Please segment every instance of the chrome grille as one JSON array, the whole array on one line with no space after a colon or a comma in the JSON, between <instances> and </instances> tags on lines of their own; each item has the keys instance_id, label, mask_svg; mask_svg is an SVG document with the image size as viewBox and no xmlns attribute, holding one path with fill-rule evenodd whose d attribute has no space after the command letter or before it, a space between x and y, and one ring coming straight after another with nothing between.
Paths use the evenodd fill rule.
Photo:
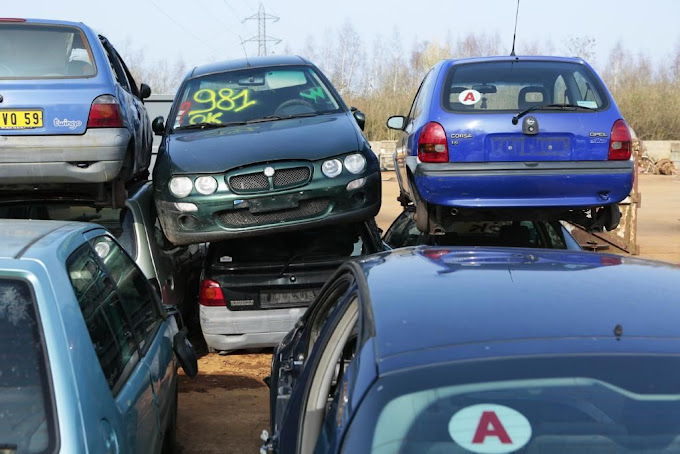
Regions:
<instances>
[{"instance_id":1,"label":"chrome grille","mask_svg":"<svg viewBox=\"0 0 680 454\"><path fill-rule=\"evenodd\" d=\"M240 191L256 190L261 189L269 189L269 185L268 178L261 172L253 173L233 176L229 180L229 185L231 189L237 192Z\"/></svg>"},{"instance_id":2,"label":"chrome grille","mask_svg":"<svg viewBox=\"0 0 680 454\"><path fill-rule=\"evenodd\" d=\"M248 209L232 210L216 213L217 218L221 224L227 227L239 227L269 224L307 218L321 214L329 207L330 203L329 199L323 198L313 199L300 201L298 207L275 211L260 213L251 213Z\"/></svg>"},{"instance_id":3,"label":"chrome grille","mask_svg":"<svg viewBox=\"0 0 680 454\"><path fill-rule=\"evenodd\" d=\"M306 182L310 176L310 169L307 167L297 167L293 168L277 170L273 177L274 187L280 187L289 186Z\"/></svg>"}]
</instances>

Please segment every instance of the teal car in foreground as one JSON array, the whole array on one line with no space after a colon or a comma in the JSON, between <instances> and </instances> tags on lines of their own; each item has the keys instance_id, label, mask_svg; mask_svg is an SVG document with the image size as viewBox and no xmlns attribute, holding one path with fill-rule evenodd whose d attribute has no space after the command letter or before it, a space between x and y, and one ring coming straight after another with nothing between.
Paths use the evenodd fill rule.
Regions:
<instances>
[{"instance_id":1,"label":"teal car in foreground","mask_svg":"<svg viewBox=\"0 0 680 454\"><path fill-rule=\"evenodd\" d=\"M173 315L174 309L163 305L147 278L107 230L95 224L56 221L0 220L0 451L4 453L110 453L127 452L152 453L172 451L177 415L177 367L181 364L190 377L196 374L196 355Z\"/></svg>"}]
</instances>

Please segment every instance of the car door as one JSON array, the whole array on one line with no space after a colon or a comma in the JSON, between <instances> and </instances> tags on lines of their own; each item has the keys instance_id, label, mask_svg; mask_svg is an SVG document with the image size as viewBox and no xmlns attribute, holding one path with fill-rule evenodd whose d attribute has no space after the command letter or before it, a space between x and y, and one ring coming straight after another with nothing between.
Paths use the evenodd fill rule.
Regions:
<instances>
[{"instance_id":1,"label":"car door","mask_svg":"<svg viewBox=\"0 0 680 454\"><path fill-rule=\"evenodd\" d=\"M111 392L110 396L100 396L97 405L106 405L106 399L112 399L117 411L116 417L102 421L102 427L107 433L103 434L113 452L157 452L160 445L159 418L149 366L142 359L136 334L125 310L120 293L102 259L107 257L108 253L105 246L99 245L97 251L91 241L77 249L66 262L71 285L76 296L104 378ZM97 239L97 234L92 232L90 240Z\"/></svg>"},{"instance_id":2,"label":"car door","mask_svg":"<svg viewBox=\"0 0 680 454\"><path fill-rule=\"evenodd\" d=\"M142 361L148 369L153 402L157 409L156 430L152 431L156 435L148 440L150 444L145 448L150 452L154 452L163 435L173 408L177 382L176 373L176 364L173 353L173 339L174 331L171 326L165 319L165 311L144 274L123 249L107 234L90 240L94 249L98 252L103 263L119 293L123 309L134 333Z\"/></svg>"},{"instance_id":3,"label":"car door","mask_svg":"<svg viewBox=\"0 0 680 454\"><path fill-rule=\"evenodd\" d=\"M145 110L141 101L133 92L133 86L129 81L123 65L116 51L107 39L100 35L99 38L106 52L108 61L112 69L117 82L115 95L119 102L122 113L127 122L127 126L132 136L133 154L132 159L135 161L128 163L133 166L129 169L130 174L136 173L141 167L140 165L146 143L146 139L143 135L144 123L149 121ZM142 111L138 106L141 105Z\"/></svg>"},{"instance_id":4,"label":"car door","mask_svg":"<svg viewBox=\"0 0 680 454\"><path fill-rule=\"evenodd\" d=\"M353 284L338 302L327 307L328 310L320 311L309 321L308 332L311 341L308 363L300 376L298 384L295 388L278 433L274 436L273 447L276 452L292 452L309 454L314 451L323 423L328 411L333 405L333 397L337 395L337 388L342 381L344 371L358 349L364 343L364 330L359 286ZM337 278L354 282L357 275L345 268Z\"/></svg>"},{"instance_id":5,"label":"car door","mask_svg":"<svg viewBox=\"0 0 680 454\"><path fill-rule=\"evenodd\" d=\"M350 274L344 273L331 279L322 289L316 299L298 322L295 327L282 341L275 351L272 363L272 375L270 385L270 419L272 435L278 431L282 423L292 393L296 387L310 353L318 340L324 325L335 309L347 299L354 288L354 277Z\"/></svg>"}]
</instances>

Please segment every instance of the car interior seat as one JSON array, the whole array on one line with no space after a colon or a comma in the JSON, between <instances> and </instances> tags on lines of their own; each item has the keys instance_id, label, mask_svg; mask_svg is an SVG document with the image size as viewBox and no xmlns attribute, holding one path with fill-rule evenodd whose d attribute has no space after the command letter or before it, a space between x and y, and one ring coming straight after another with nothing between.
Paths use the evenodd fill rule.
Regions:
<instances>
[{"instance_id":1,"label":"car interior seat","mask_svg":"<svg viewBox=\"0 0 680 454\"><path fill-rule=\"evenodd\" d=\"M528 86L523 88L519 91L518 100L518 107L521 111L532 107L550 103L547 90L541 86Z\"/></svg>"}]
</instances>

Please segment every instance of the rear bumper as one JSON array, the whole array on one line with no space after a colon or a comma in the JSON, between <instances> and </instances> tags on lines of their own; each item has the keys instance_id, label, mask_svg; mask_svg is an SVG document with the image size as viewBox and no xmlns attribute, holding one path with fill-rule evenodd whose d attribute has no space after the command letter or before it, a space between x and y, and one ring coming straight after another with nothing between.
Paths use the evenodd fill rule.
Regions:
<instances>
[{"instance_id":1,"label":"rear bumper","mask_svg":"<svg viewBox=\"0 0 680 454\"><path fill-rule=\"evenodd\" d=\"M6 184L37 183L96 183L112 181L117 176L122 166L131 136L127 129L119 128L102 128L98 129L88 129L84 134L78 135L24 136L17 135L7 136L0 135L0 179Z\"/></svg>"},{"instance_id":2,"label":"rear bumper","mask_svg":"<svg viewBox=\"0 0 680 454\"><path fill-rule=\"evenodd\" d=\"M416 162L409 163L413 173L416 187L421 198L431 204L437 205L476 208L501 207L592 207L617 203L629 196L633 183L633 161L520 162L458 163L430 164Z\"/></svg>"},{"instance_id":3,"label":"rear bumper","mask_svg":"<svg viewBox=\"0 0 680 454\"><path fill-rule=\"evenodd\" d=\"M252 348L269 347L277 345L290 330L291 330L307 308L299 308L247 311L231 311L224 307L213 307L199 306L199 313L202 332L208 346L216 350L232 350L246 348Z\"/></svg>"}]
</instances>

